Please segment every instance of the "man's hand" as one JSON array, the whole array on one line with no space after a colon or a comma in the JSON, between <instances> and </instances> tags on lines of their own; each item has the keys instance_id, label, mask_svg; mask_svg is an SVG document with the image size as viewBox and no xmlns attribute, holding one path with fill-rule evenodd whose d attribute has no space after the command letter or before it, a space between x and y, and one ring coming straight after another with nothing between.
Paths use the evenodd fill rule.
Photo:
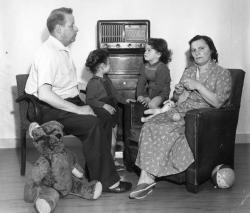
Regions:
<instances>
[{"instance_id":1,"label":"man's hand","mask_svg":"<svg viewBox=\"0 0 250 213\"><path fill-rule=\"evenodd\" d=\"M136 102L136 100L134 99L126 99L126 103Z\"/></svg>"},{"instance_id":2,"label":"man's hand","mask_svg":"<svg viewBox=\"0 0 250 213\"><path fill-rule=\"evenodd\" d=\"M86 115L91 115L96 116L96 115L92 109L89 105L85 105L83 106L79 106L79 109L77 113L79 114Z\"/></svg>"},{"instance_id":3,"label":"man's hand","mask_svg":"<svg viewBox=\"0 0 250 213\"><path fill-rule=\"evenodd\" d=\"M108 104L104 104L103 107L106 111L107 110L112 116L116 111L115 108Z\"/></svg>"}]
</instances>

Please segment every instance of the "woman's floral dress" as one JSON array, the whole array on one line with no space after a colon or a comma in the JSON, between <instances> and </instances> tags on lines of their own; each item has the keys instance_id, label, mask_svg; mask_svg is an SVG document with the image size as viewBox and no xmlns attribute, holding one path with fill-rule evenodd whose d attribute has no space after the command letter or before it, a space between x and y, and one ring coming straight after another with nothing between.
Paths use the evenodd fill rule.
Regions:
<instances>
[{"instance_id":1,"label":"woman's floral dress","mask_svg":"<svg viewBox=\"0 0 250 213\"><path fill-rule=\"evenodd\" d=\"M187 169L194 160L193 155L190 149L185 136L185 124L184 117L186 112L190 110L205 107L211 107L201 96L197 91L191 91L187 99L183 102L177 105L174 109L156 116L143 125L139 140L139 149L136 161L137 166L151 174L158 177L179 173ZM219 99L224 102L229 98L231 89L231 76L228 70L224 69L213 62L210 62L206 72L199 77L199 81L208 89L216 94ZM190 78L198 80L197 77L197 67L193 65L185 69L180 82L181 83L183 79ZM177 112L181 114L181 119L178 121L172 121L172 115Z\"/></svg>"}]
</instances>

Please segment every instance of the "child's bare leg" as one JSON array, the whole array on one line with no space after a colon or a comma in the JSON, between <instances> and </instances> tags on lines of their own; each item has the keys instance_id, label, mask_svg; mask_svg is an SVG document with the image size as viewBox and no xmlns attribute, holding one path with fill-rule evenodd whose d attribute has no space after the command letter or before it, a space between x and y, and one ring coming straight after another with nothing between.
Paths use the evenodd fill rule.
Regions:
<instances>
[{"instance_id":1,"label":"child's bare leg","mask_svg":"<svg viewBox=\"0 0 250 213\"><path fill-rule=\"evenodd\" d=\"M160 107L163 101L162 97L161 96L157 96L155 97L149 102L148 107L152 109L155 109Z\"/></svg>"}]
</instances>

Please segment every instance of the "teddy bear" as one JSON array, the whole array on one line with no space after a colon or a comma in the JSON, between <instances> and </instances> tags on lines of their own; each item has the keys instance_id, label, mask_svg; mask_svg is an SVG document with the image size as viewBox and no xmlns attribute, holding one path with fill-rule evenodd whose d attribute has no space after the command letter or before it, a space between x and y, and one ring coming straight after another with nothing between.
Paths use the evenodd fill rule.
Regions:
<instances>
[{"instance_id":1,"label":"teddy bear","mask_svg":"<svg viewBox=\"0 0 250 213\"><path fill-rule=\"evenodd\" d=\"M29 174L24 187L24 200L27 202L34 203L35 209L40 213L46 213L53 212L60 198L62 198L68 195L74 195L86 199L94 200L100 197L102 190L102 184L98 181L88 181L85 175L85 172L78 162L75 154L64 146L63 139L63 125L56 121L50 121L40 125L35 122L31 123L29 127L29 133L32 139L33 144L40 154L40 156L33 165L30 173Z\"/></svg>"}]
</instances>

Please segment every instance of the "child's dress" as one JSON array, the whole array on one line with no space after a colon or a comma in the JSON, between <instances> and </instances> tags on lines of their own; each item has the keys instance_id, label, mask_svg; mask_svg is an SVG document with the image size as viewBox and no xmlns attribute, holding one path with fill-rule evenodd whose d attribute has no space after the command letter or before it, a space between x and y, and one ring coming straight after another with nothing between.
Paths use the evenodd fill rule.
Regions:
<instances>
[{"instance_id":1,"label":"child's dress","mask_svg":"<svg viewBox=\"0 0 250 213\"><path fill-rule=\"evenodd\" d=\"M170 88L171 77L170 76L170 72L167 66L167 65L162 62L158 62L152 65L148 63L144 64L140 69L140 76L138 80L137 89L137 97L140 96L148 97L151 99L157 96L161 96L163 101L168 99L169 98Z\"/></svg>"}]
</instances>

